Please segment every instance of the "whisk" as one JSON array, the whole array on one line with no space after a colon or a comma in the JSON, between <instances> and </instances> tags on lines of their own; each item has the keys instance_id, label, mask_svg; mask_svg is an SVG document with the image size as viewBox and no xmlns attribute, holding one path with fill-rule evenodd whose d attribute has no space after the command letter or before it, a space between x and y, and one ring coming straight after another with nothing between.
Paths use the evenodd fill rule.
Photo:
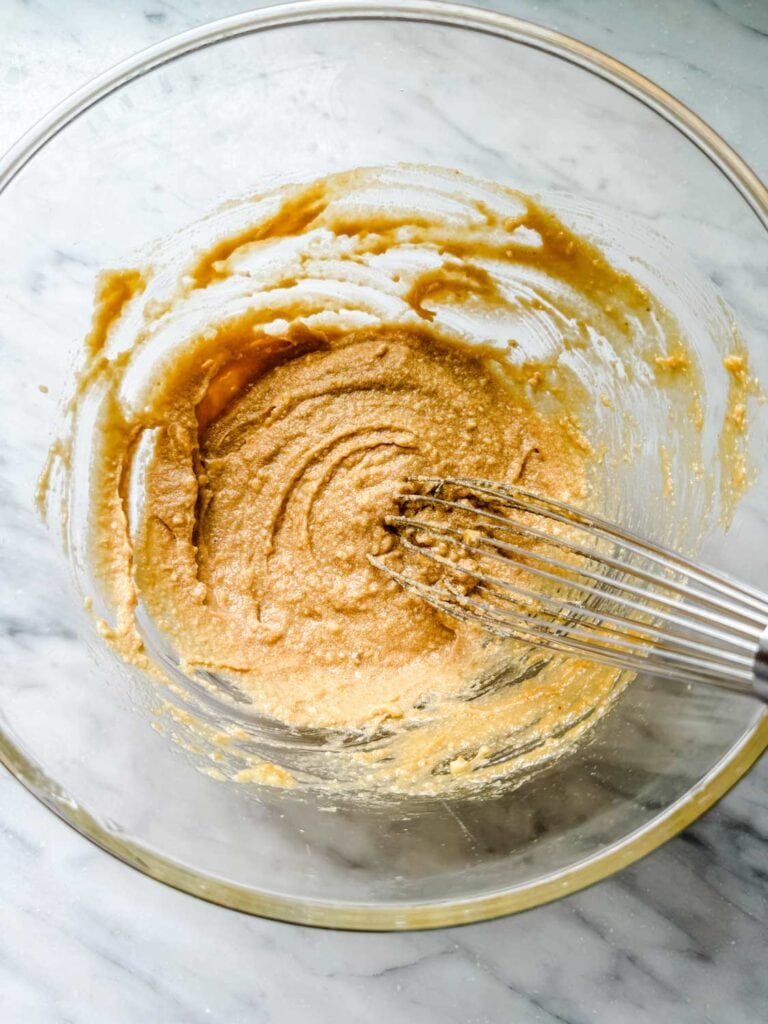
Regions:
<instances>
[{"instance_id":1,"label":"whisk","mask_svg":"<svg viewBox=\"0 0 768 1024\"><path fill-rule=\"evenodd\" d=\"M398 514L385 516L386 526L400 541L389 554L369 555L370 562L441 611L503 637L517 639L626 670L648 672L689 682L702 682L753 695L768 703L768 595L574 506L514 486L462 478L415 477L407 481L407 491L398 497Z\"/></svg>"}]
</instances>

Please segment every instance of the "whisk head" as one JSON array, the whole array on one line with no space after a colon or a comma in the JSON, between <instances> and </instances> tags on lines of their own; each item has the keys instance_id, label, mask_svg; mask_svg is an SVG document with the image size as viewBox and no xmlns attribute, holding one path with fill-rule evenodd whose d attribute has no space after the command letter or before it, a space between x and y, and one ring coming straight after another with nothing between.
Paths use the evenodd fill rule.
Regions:
<instances>
[{"instance_id":1,"label":"whisk head","mask_svg":"<svg viewBox=\"0 0 768 1024\"><path fill-rule=\"evenodd\" d=\"M570 504L533 493L517 486L462 478L413 477L398 498L398 512L385 517L386 526L400 541L389 554L368 556L373 564L441 611L497 635L536 644L633 671L649 671L684 680L712 683L751 693L765 654L768 596Z\"/></svg>"}]
</instances>

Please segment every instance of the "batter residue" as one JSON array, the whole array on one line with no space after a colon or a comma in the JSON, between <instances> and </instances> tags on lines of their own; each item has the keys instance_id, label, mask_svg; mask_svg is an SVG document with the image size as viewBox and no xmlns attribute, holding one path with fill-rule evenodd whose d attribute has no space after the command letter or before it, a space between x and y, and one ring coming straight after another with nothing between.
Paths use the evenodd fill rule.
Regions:
<instances>
[{"instance_id":1,"label":"batter residue","mask_svg":"<svg viewBox=\"0 0 768 1024\"><path fill-rule=\"evenodd\" d=\"M167 681L178 718L195 730L221 776L244 781L419 792L485 783L554 758L601 716L617 691L619 676L612 670L490 638L435 611L369 565L366 556L393 543L381 525L403 479L414 474L460 475L515 483L569 501L606 503L607 438L594 428L596 400L580 367L584 359L610 360L619 383L600 407L612 408L622 387L662 393L671 430L694 446L697 432L687 411L698 399L698 367L673 319L647 290L528 197L452 173L422 167L354 171L236 203L156 248L144 267L105 275L75 401L69 485L89 503L87 537L79 549L103 634L130 663ZM91 464L86 483L71 468L80 451ZM648 375L626 369L641 351ZM669 487L669 468L659 467L658 493Z\"/></svg>"}]
</instances>

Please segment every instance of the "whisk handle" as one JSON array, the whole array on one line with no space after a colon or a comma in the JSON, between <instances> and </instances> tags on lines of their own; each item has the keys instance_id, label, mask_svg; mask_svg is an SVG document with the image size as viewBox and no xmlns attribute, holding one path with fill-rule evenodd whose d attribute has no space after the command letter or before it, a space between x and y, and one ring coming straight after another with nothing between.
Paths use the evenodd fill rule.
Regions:
<instances>
[{"instance_id":1,"label":"whisk handle","mask_svg":"<svg viewBox=\"0 0 768 1024\"><path fill-rule=\"evenodd\" d=\"M755 694L764 702L768 703L768 627L766 627L759 641L753 665L753 686Z\"/></svg>"}]
</instances>

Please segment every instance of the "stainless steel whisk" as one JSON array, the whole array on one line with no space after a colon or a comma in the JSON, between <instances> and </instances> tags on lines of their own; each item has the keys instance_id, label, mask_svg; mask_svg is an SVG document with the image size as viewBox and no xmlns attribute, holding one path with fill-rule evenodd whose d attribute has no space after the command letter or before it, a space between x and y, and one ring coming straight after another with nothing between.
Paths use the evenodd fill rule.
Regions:
<instances>
[{"instance_id":1,"label":"stainless steel whisk","mask_svg":"<svg viewBox=\"0 0 768 1024\"><path fill-rule=\"evenodd\" d=\"M768 702L768 595L572 505L532 493L519 487L462 478L414 477L407 483L413 490L398 496L399 514L385 517L387 528L398 537L402 567L393 568L391 555L369 555L370 562L438 609L502 637L518 639L627 670L648 672L686 681L703 682L750 694Z\"/></svg>"}]
</instances>

